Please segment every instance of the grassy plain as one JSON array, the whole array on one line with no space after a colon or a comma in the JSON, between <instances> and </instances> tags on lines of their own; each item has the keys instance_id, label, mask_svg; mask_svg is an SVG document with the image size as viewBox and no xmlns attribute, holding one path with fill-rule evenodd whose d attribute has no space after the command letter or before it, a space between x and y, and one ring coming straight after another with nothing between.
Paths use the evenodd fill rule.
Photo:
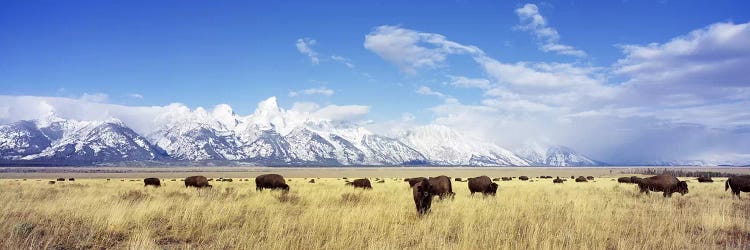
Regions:
<instances>
[{"instance_id":1,"label":"grassy plain","mask_svg":"<svg viewBox=\"0 0 750 250\"><path fill-rule=\"evenodd\" d=\"M496 197L470 196L466 182L453 182L455 200L435 200L430 215L417 216L407 183L387 177L385 183L373 183L373 190L355 190L335 178L320 178L313 184L301 177L290 180L291 192L256 192L252 177L246 176L251 181L213 182L214 189L197 190L185 187L179 180L163 179L164 186L160 188L143 187L141 179L81 179L47 185L48 179L0 180L0 249L165 249L430 249L750 249L750 194L744 192L742 200L734 199L724 189L724 178L716 178L714 183L699 183L689 177L690 194L664 199L659 192L640 196L635 185L617 183L610 177L597 178L595 182L554 184L547 180L497 182L501 185Z\"/></svg>"}]
</instances>

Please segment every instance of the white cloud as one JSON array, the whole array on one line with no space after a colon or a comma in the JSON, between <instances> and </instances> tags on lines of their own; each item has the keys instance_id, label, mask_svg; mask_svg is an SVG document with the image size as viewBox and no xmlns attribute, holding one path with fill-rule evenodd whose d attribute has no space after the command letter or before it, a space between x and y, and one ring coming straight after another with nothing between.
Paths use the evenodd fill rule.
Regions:
<instances>
[{"instance_id":1,"label":"white cloud","mask_svg":"<svg viewBox=\"0 0 750 250\"><path fill-rule=\"evenodd\" d=\"M313 116L319 118L323 119L336 120L355 120L359 119L368 114L370 110L370 106L356 105L347 105L343 106L335 105L328 105L312 113Z\"/></svg>"},{"instance_id":2,"label":"white cloud","mask_svg":"<svg viewBox=\"0 0 750 250\"><path fill-rule=\"evenodd\" d=\"M336 55L332 55L330 58L333 60L341 63L350 69L355 68L355 66L351 60L351 59Z\"/></svg>"},{"instance_id":3,"label":"white cloud","mask_svg":"<svg viewBox=\"0 0 750 250\"><path fill-rule=\"evenodd\" d=\"M549 26L546 20L539 12L538 7L534 4L525 4L524 6L515 10L520 20L520 23L517 27L518 29L529 32L534 35L540 42L540 50L547 52L554 52L559 54L580 57L584 57L587 55L584 51L577 49L572 46L561 44L559 43L560 37L556 29Z\"/></svg>"},{"instance_id":4,"label":"white cloud","mask_svg":"<svg viewBox=\"0 0 750 250\"><path fill-rule=\"evenodd\" d=\"M107 94L101 93L94 93L90 94L88 93L84 93L79 99L83 101L92 102L106 102L108 99L109 98Z\"/></svg>"},{"instance_id":5,"label":"white cloud","mask_svg":"<svg viewBox=\"0 0 750 250\"><path fill-rule=\"evenodd\" d=\"M366 35L364 45L365 48L374 52L382 58L395 64L404 72L414 74L418 68L434 68L439 66L445 61L447 56L453 54L483 54L483 52L474 46L467 46L447 40L444 36L437 34L419 32L394 26L385 26L378 27L370 33Z\"/></svg>"},{"instance_id":6,"label":"white cloud","mask_svg":"<svg viewBox=\"0 0 750 250\"><path fill-rule=\"evenodd\" d=\"M136 99L142 99L144 98L143 95L142 95L138 93L132 93L128 95L128 97Z\"/></svg>"},{"instance_id":7,"label":"white cloud","mask_svg":"<svg viewBox=\"0 0 750 250\"><path fill-rule=\"evenodd\" d=\"M289 94L290 97L295 97L301 95L319 95L330 96L336 93L335 92L335 91L331 89L324 87L317 87L319 88L314 88L306 89L298 91L290 91Z\"/></svg>"},{"instance_id":8,"label":"white cloud","mask_svg":"<svg viewBox=\"0 0 750 250\"><path fill-rule=\"evenodd\" d=\"M442 98L448 97L446 95L440 92L434 91L430 88L426 86L420 86L416 91L416 93L423 95L436 96Z\"/></svg>"},{"instance_id":9,"label":"white cloud","mask_svg":"<svg viewBox=\"0 0 750 250\"><path fill-rule=\"evenodd\" d=\"M453 86L467 88L474 88L487 89L491 87L490 81L486 79L476 78L469 78L462 76L449 76L450 80L451 81L447 83Z\"/></svg>"},{"instance_id":10,"label":"white cloud","mask_svg":"<svg viewBox=\"0 0 750 250\"><path fill-rule=\"evenodd\" d=\"M308 56L310 58L311 62L311 63L316 65L320 63L320 61L318 57L318 53L312 49L312 46L316 44L316 40L308 38L298 38L295 45L298 51L304 55Z\"/></svg>"}]
</instances>

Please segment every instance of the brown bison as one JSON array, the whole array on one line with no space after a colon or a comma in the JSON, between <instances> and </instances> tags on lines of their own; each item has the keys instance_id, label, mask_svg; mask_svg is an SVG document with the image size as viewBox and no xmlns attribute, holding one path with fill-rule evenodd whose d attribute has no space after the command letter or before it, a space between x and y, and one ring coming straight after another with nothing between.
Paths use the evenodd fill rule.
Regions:
<instances>
[{"instance_id":1,"label":"brown bison","mask_svg":"<svg viewBox=\"0 0 750 250\"><path fill-rule=\"evenodd\" d=\"M354 187L355 188L372 189L371 182L368 180L370 179L356 179L351 182L346 183L345 185L349 185Z\"/></svg>"},{"instance_id":2,"label":"brown bison","mask_svg":"<svg viewBox=\"0 0 750 250\"><path fill-rule=\"evenodd\" d=\"M311 179L307 182L311 183L315 183L315 179Z\"/></svg>"},{"instance_id":3,"label":"brown bison","mask_svg":"<svg viewBox=\"0 0 750 250\"><path fill-rule=\"evenodd\" d=\"M70 178L67 180L71 181L75 181L75 178Z\"/></svg>"},{"instance_id":4,"label":"brown bison","mask_svg":"<svg viewBox=\"0 0 750 250\"><path fill-rule=\"evenodd\" d=\"M660 175L641 179L637 182L641 193L649 194L649 191L658 192L663 192L664 197L671 197L673 193L677 192L683 195L687 194L689 192L687 183L685 181L681 181L675 177L670 175L664 174L665 175Z\"/></svg>"},{"instance_id":5,"label":"brown bison","mask_svg":"<svg viewBox=\"0 0 750 250\"><path fill-rule=\"evenodd\" d=\"M703 176L702 176L697 179L699 183L710 183L714 182L711 177Z\"/></svg>"},{"instance_id":6,"label":"brown bison","mask_svg":"<svg viewBox=\"0 0 750 250\"><path fill-rule=\"evenodd\" d=\"M502 177L502 179L501 177L502 181L510 181L513 179L510 177Z\"/></svg>"},{"instance_id":7,"label":"brown bison","mask_svg":"<svg viewBox=\"0 0 750 250\"><path fill-rule=\"evenodd\" d=\"M621 177L617 179L618 183L632 183L631 178L632 177Z\"/></svg>"},{"instance_id":8,"label":"brown bison","mask_svg":"<svg viewBox=\"0 0 750 250\"><path fill-rule=\"evenodd\" d=\"M184 182L186 187L206 188L210 188L213 186L208 183L208 179L206 177L202 176L191 176L186 178L185 177Z\"/></svg>"},{"instance_id":9,"label":"brown bison","mask_svg":"<svg viewBox=\"0 0 750 250\"><path fill-rule=\"evenodd\" d=\"M145 178L144 181L145 186L150 186L159 187L161 186L160 179L156 178Z\"/></svg>"},{"instance_id":10,"label":"brown bison","mask_svg":"<svg viewBox=\"0 0 750 250\"><path fill-rule=\"evenodd\" d=\"M577 177L579 178L575 178L575 181L578 182L586 182L588 181L587 178L586 178L582 176Z\"/></svg>"},{"instance_id":11,"label":"brown bison","mask_svg":"<svg viewBox=\"0 0 750 250\"><path fill-rule=\"evenodd\" d=\"M433 195L438 195L442 199L449 197L453 198L455 194L452 190L452 185L449 177L442 175L435 177L430 177L428 180L430 184L431 190L430 190Z\"/></svg>"},{"instance_id":12,"label":"brown bison","mask_svg":"<svg viewBox=\"0 0 750 250\"><path fill-rule=\"evenodd\" d=\"M458 182L462 181L462 178L455 178L455 181L460 181Z\"/></svg>"},{"instance_id":13,"label":"brown bison","mask_svg":"<svg viewBox=\"0 0 750 250\"><path fill-rule=\"evenodd\" d=\"M520 180L524 181L529 180L529 177L525 176L520 176L519 179Z\"/></svg>"},{"instance_id":14,"label":"brown bison","mask_svg":"<svg viewBox=\"0 0 750 250\"><path fill-rule=\"evenodd\" d=\"M289 187L282 176L277 174L263 174L265 175L260 175L256 177L255 181L256 185L256 190L261 191L264 189L278 189L286 191L289 191Z\"/></svg>"},{"instance_id":15,"label":"brown bison","mask_svg":"<svg viewBox=\"0 0 750 250\"><path fill-rule=\"evenodd\" d=\"M493 178L492 181L499 181L502 179L500 178Z\"/></svg>"},{"instance_id":16,"label":"brown bison","mask_svg":"<svg viewBox=\"0 0 750 250\"><path fill-rule=\"evenodd\" d=\"M586 179L589 180L594 180L594 177L592 176L587 176Z\"/></svg>"},{"instance_id":17,"label":"brown bison","mask_svg":"<svg viewBox=\"0 0 750 250\"><path fill-rule=\"evenodd\" d=\"M57 182L53 181L48 181L48 184L54 184Z\"/></svg>"},{"instance_id":18,"label":"brown bison","mask_svg":"<svg viewBox=\"0 0 750 250\"><path fill-rule=\"evenodd\" d=\"M409 183L410 187L412 187L417 183L421 182L423 180L427 180L427 178L423 177L415 177L413 178L408 178L404 179L404 181Z\"/></svg>"},{"instance_id":19,"label":"brown bison","mask_svg":"<svg viewBox=\"0 0 750 250\"><path fill-rule=\"evenodd\" d=\"M419 182L414 184L412 187L413 196L416 208L418 213L423 215L429 212L430 210L433 195L436 195L431 192L432 188L429 181L427 179L423 179Z\"/></svg>"},{"instance_id":20,"label":"brown bison","mask_svg":"<svg viewBox=\"0 0 750 250\"><path fill-rule=\"evenodd\" d=\"M732 192L733 194L737 196L738 200L740 197L740 192L750 192L750 175L744 175L742 176L734 176L729 178L725 183L725 191L729 189L731 186Z\"/></svg>"},{"instance_id":21,"label":"brown bison","mask_svg":"<svg viewBox=\"0 0 750 250\"><path fill-rule=\"evenodd\" d=\"M560 184L564 183L564 180L559 178L558 176L556 179L553 179L553 183L560 183Z\"/></svg>"},{"instance_id":22,"label":"brown bison","mask_svg":"<svg viewBox=\"0 0 750 250\"><path fill-rule=\"evenodd\" d=\"M476 192L484 193L482 194L486 195L495 195L498 188L498 184L492 182L490 178L486 176L481 176L473 178L468 178L468 186L472 196Z\"/></svg>"},{"instance_id":23,"label":"brown bison","mask_svg":"<svg viewBox=\"0 0 750 250\"><path fill-rule=\"evenodd\" d=\"M57 178L56 181L60 182L61 181L65 181L65 178Z\"/></svg>"}]
</instances>

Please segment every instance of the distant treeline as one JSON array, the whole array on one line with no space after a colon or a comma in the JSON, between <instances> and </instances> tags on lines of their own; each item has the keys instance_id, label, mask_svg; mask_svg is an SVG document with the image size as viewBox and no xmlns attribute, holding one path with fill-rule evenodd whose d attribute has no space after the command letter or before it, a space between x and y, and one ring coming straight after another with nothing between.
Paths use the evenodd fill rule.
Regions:
<instances>
[{"instance_id":1,"label":"distant treeline","mask_svg":"<svg viewBox=\"0 0 750 250\"><path fill-rule=\"evenodd\" d=\"M662 168L664 169L652 168L647 168L645 169L634 169L622 172L629 174L657 175L664 174L668 174L673 176L684 177L729 177L736 176L739 174L727 173L723 172L703 171L691 171L679 169L670 169Z\"/></svg>"}]
</instances>

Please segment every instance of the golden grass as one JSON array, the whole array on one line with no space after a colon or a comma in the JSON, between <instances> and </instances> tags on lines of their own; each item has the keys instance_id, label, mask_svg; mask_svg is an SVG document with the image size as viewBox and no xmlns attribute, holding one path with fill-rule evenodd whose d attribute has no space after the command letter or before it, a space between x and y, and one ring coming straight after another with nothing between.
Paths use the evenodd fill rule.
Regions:
<instances>
[{"instance_id":1,"label":"golden grass","mask_svg":"<svg viewBox=\"0 0 750 250\"><path fill-rule=\"evenodd\" d=\"M406 248L423 249L664 249L750 248L750 194L743 193L743 200L734 199L724 189L723 178L708 184L690 182L690 194L664 199L659 192L640 196L635 185L617 183L609 178L599 178L596 182L555 184L548 180L499 182L500 188L496 197L470 196L465 182L454 182L455 200L433 201L432 214L418 217L407 183L388 178L386 183L373 183L373 190L355 190L336 179L318 179L314 184L301 178L290 181L291 192L256 192L253 181L213 182L214 188L205 190L187 189L178 181L161 180L167 185L160 188L145 188L140 181L88 179L50 185L45 181L0 180L0 249L74 249L79 248L156 249L168 248L217 249L398 249Z\"/></svg>"}]
</instances>

